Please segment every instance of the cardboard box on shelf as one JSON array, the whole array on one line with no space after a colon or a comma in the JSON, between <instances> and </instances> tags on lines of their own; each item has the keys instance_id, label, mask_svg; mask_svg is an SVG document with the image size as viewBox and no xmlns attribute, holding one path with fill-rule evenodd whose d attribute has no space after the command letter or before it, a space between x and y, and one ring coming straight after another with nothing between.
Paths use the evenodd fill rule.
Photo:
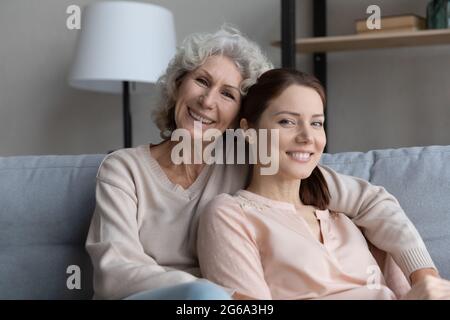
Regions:
<instances>
[{"instance_id":1,"label":"cardboard box on shelf","mask_svg":"<svg viewBox=\"0 0 450 320\"><path fill-rule=\"evenodd\" d=\"M381 17L381 29L369 29L367 26L367 19L355 20L356 33L360 34L364 34L376 32L394 32L413 31L422 30L426 29L426 19L417 15L411 14L401 15L389 16Z\"/></svg>"}]
</instances>

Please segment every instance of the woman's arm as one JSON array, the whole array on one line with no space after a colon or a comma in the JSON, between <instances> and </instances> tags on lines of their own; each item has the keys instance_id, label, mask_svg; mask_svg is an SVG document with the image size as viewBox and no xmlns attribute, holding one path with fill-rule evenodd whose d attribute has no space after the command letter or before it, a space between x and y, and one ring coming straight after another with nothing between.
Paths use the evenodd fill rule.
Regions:
<instances>
[{"instance_id":1,"label":"woman's arm","mask_svg":"<svg viewBox=\"0 0 450 320\"><path fill-rule=\"evenodd\" d=\"M435 274L429 274L429 272L423 272L420 277L424 276L414 284L411 289L406 295L403 299L412 300L450 300L450 281L441 278ZM415 272L422 271L420 270Z\"/></svg>"},{"instance_id":2,"label":"woman's arm","mask_svg":"<svg viewBox=\"0 0 450 320\"><path fill-rule=\"evenodd\" d=\"M108 160L104 160L98 175L96 189L96 206L90 227L86 243L86 247L94 267L94 286L95 298L104 299L120 299L135 293L147 290L194 281L196 277L186 272L175 270L169 270L160 265L149 255L145 252L140 241L136 215L137 211L137 200L135 192L122 183L122 179L117 178L117 172Z\"/></svg>"},{"instance_id":3,"label":"woman's arm","mask_svg":"<svg viewBox=\"0 0 450 320\"><path fill-rule=\"evenodd\" d=\"M418 270L427 268L436 269L434 264L419 233L403 211L395 197L390 194L382 187L373 185L362 179L338 173L326 166L319 166L326 180L331 194L329 210L346 213L362 231L367 239L378 248L392 255L392 256L409 280L412 273Z\"/></svg>"},{"instance_id":4,"label":"woman's arm","mask_svg":"<svg viewBox=\"0 0 450 320\"><path fill-rule=\"evenodd\" d=\"M208 204L200 217L197 242L197 248L200 267L203 276L209 280L227 288L236 290L233 296L234 299L272 299L271 294L265 279L254 231L252 226L245 216L240 207L229 195L220 195Z\"/></svg>"}]
</instances>

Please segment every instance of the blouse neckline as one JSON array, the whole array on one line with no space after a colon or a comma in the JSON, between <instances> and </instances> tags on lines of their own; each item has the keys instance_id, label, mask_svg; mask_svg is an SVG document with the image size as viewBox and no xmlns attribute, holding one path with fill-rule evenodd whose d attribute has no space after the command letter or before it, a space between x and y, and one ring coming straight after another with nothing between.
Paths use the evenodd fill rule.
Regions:
<instances>
[{"instance_id":1,"label":"blouse neckline","mask_svg":"<svg viewBox=\"0 0 450 320\"><path fill-rule=\"evenodd\" d=\"M274 200L255 193L247 190L238 190L235 195L238 196L242 197L251 201L262 204L269 207L276 207L282 209L290 209L295 211L295 207L292 203L281 201Z\"/></svg>"},{"instance_id":2,"label":"blouse neckline","mask_svg":"<svg viewBox=\"0 0 450 320\"><path fill-rule=\"evenodd\" d=\"M286 210L290 210L296 213L297 211L296 207L291 203L283 201L274 200L247 190L240 190L235 193L235 196L241 197L253 203L258 207L264 206L266 207L277 208ZM314 209L314 213L319 220L323 219L328 218L329 214L328 209L322 210L318 209Z\"/></svg>"},{"instance_id":3,"label":"blouse neckline","mask_svg":"<svg viewBox=\"0 0 450 320\"><path fill-rule=\"evenodd\" d=\"M149 148L155 144L151 144L142 145L143 151L149 165L152 170L152 172L156 175L160 182L168 188L177 192L184 194L190 198L191 198L199 194L199 193L203 188L205 184L210 171L211 165L206 164L194 182L186 189L182 187L182 186L171 181L162 168L158 162L153 156Z\"/></svg>"}]
</instances>

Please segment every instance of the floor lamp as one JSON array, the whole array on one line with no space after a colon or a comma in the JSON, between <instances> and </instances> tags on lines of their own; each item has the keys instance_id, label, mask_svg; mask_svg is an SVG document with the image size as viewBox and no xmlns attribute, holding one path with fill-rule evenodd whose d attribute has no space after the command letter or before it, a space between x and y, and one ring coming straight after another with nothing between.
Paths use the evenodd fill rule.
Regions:
<instances>
[{"instance_id":1,"label":"floor lamp","mask_svg":"<svg viewBox=\"0 0 450 320\"><path fill-rule=\"evenodd\" d=\"M77 43L74 61L69 77L69 84L76 88L111 93L122 94L124 139L124 148L132 147L132 124L130 110L130 82L136 82L155 83L167 66L169 61L175 53L176 43L173 16L170 11L160 6L145 3L118 1L96 2L85 7L82 13L82 24Z\"/></svg>"}]
</instances>

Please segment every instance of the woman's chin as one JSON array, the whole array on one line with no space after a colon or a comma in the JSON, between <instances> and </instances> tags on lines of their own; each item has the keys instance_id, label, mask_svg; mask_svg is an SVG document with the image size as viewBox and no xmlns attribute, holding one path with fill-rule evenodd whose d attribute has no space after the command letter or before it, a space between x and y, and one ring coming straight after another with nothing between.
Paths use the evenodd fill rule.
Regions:
<instances>
[{"instance_id":1,"label":"woman's chin","mask_svg":"<svg viewBox=\"0 0 450 320\"><path fill-rule=\"evenodd\" d=\"M195 122L191 121L187 121L183 123L177 128L181 128L188 131L191 136L194 136L194 133L196 133L196 131L200 131L201 134L208 130L218 130L223 131L218 124L218 123L214 122L209 124L203 123L199 121L195 121Z\"/></svg>"},{"instance_id":2,"label":"woman's chin","mask_svg":"<svg viewBox=\"0 0 450 320\"><path fill-rule=\"evenodd\" d=\"M201 125L201 127L196 127L192 124L184 123L177 127L177 128L172 134L173 137L175 132L178 142L181 138L179 137L182 136L184 140L188 138L190 139L208 141L212 141L216 137L221 136L225 130L221 128L217 128L214 124L210 125ZM179 130L178 132L177 134L177 130Z\"/></svg>"},{"instance_id":3,"label":"woman's chin","mask_svg":"<svg viewBox=\"0 0 450 320\"><path fill-rule=\"evenodd\" d=\"M311 176L312 170L286 170L286 171L283 175L283 171L284 170L280 169L280 174L281 172L282 176L288 177L293 180L302 180L306 179Z\"/></svg>"}]
</instances>

